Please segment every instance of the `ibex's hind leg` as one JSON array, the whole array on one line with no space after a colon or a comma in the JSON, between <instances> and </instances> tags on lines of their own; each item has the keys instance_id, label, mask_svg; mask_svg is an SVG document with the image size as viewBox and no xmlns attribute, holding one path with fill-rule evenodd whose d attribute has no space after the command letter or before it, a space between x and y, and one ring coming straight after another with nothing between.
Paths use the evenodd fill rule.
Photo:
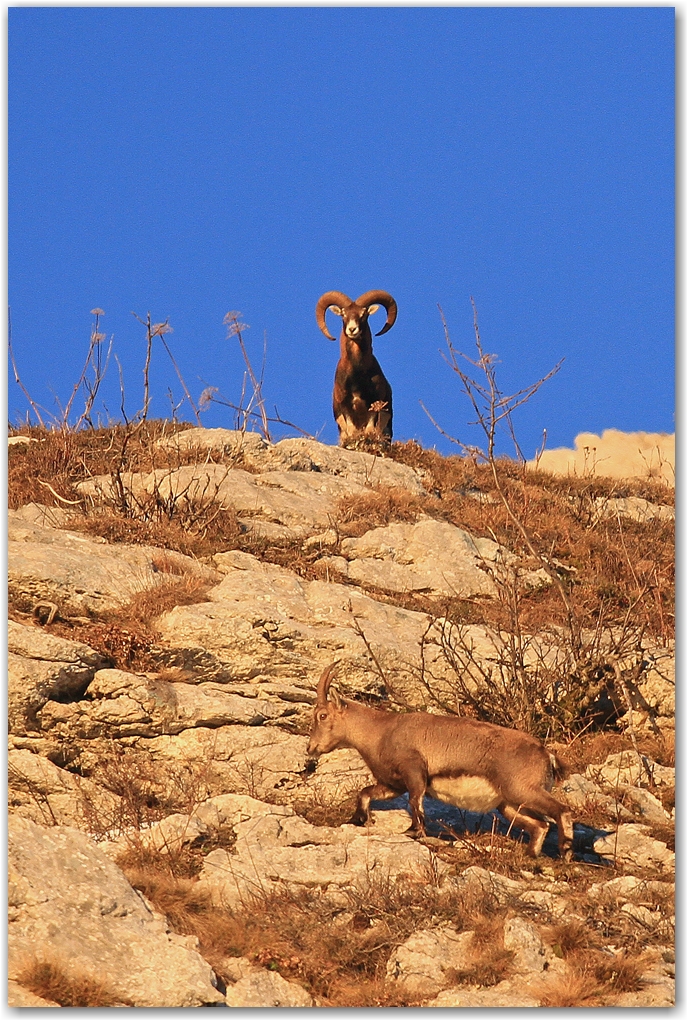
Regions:
<instances>
[{"instance_id":1,"label":"ibex's hind leg","mask_svg":"<svg viewBox=\"0 0 687 1020\"><path fill-rule=\"evenodd\" d=\"M360 825L371 824L372 820L370 814L370 802L374 800L381 800L392 799L398 796L401 791L396 791L383 784L373 784L363 789L359 794L356 809L348 824Z\"/></svg>"},{"instance_id":2,"label":"ibex's hind leg","mask_svg":"<svg viewBox=\"0 0 687 1020\"><path fill-rule=\"evenodd\" d=\"M571 814L567 807L556 799L545 789L537 790L535 795L528 797L525 808L555 821L558 829L558 838L559 856L564 857L569 856L572 847L573 837L573 827Z\"/></svg>"},{"instance_id":3,"label":"ibex's hind leg","mask_svg":"<svg viewBox=\"0 0 687 1020\"><path fill-rule=\"evenodd\" d=\"M519 805L518 810L505 803L498 808L509 821L528 832L530 839L527 852L532 856L539 856L549 828L547 818L553 819L557 824L559 853L561 857L567 856L571 850L573 837L572 815L568 809L545 791L541 790L527 799L526 803Z\"/></svg>"},{"instance_id":4,"label":"ibex's hind leg","mask_svg":"<svg viewBox=\"0 0 687 1020\"><path fill-rule=\"evenodd\" d=\"M518 809L506 803L502 803L498 809L511 824L527 832L529 836L529 843L527 847L528 856L537 857L540 853L549 828L548 823L525 812L522 806Z\"/></svg>"}]
</instances>

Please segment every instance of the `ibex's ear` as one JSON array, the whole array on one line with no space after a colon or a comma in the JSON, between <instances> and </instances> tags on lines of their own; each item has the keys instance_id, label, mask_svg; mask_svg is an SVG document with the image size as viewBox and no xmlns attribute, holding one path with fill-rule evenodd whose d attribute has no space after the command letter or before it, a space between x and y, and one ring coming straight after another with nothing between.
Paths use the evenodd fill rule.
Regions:
<instances>
[{"instance_id":1,"label":"ibex's ear","mask_svg":"<svg viewBox=\"0 0 687 1020\"><path fill-rule=\"evenodd\" d=\"M368 307L368 315L371 315L375 313L379 310L380 306L379 304L373 304Z\"/></svg>"},{"instance_id":2,"label":"ibex's ear","mask_svg":"<svg viewBox=\"0 0 687 1020\"><path fill-rule=\"evenodd\" d=\"M328 309L341 318L343 315L343 311L340 306L336 305L330 305Z\"/></svg>"},{"instance_id":3,"label":"ibex's ear","mask_svg":"<svg viewBox=\"0 0 687 1020\"><path fill-rule=\"evenodd\" d=\"M340 696L335 688L331 688L329 694L329 699L336 709L340 709L342 706L342 701Z\"/></svg>"}]
</instances>

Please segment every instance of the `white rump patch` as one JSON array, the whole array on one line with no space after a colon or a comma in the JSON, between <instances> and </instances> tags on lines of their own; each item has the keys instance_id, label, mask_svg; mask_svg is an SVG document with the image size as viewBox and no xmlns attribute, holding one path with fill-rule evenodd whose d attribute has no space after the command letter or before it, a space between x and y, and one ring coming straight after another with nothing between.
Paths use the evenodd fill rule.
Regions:
<instances>
[{"instance_id":1,"label":"white rump patch","mask_svg":"<svg viewBox=\"0 0 687 1020\"><path fill-rule=\"evenodd\" d=\"M427 794L437 799L451 804L462 809L478 812L492 811L504 799L493 784L483 777L466 775L458 777L434 777L427 788Z\"/></svg>"}]
</instances>

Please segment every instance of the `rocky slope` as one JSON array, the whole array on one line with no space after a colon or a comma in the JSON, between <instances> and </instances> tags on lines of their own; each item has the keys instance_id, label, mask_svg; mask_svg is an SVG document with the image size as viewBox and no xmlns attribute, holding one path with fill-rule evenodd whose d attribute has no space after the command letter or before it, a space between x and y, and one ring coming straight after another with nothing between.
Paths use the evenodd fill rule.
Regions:
<instances>
[{"instance_id":1,"label":"rocky slope","mask_svg":"<svg viewBox=\"0 0 687 1020\"><path fill-rule=\"evenodd\" d=\"M546 571L496 542L422 510L430 496L423 470L366 452L330 448L303 438L270 445L254 434L188 429L161 440L166 466L124 475L125 490L143 505L149 497L230 517L244 538L208 555L194 556L151 545L110 542L86 531L73 508L26 503L9 512L9 590L10 1004L51 1006L50 984L35 977L51 969L68 984L100 983L101 1003L143 1006L397 1004L439 1006L612 1005L665 1006L673 1002L674 769L654 757L674 726L674 659L670 644L646 641L643 667L632 690L633 707L604 750L577 764L561 787L576 816L574 861L558 861L554 840L537 863L524 858L518 832L428 799L431 837L416 843L402 834L409 821L403 800L386 804L369 831L340 823L368 773L356 752L343 750L309 762L306 748L315 688L321 670L336 658L341 693L436 710L427 690L454 699L452 663L435 633L443 621L426 607L448 598L486 605L509 570L526 593L544 592L551 583ZM312 979L304 958L258 949L235 928L276 898L327 920L327 938L368 938L377 924L385 949L375 948L375 999L353 1002ZM341 500L365 500L373 492L413 505L412 515L347 536L340 534ZM208 952L209 935L164 901L150 874L170 874L214 924L231 917L234 927L220 954ZM474 661L486 668L494 659L494 627L467 619L461 633ZM649 528L670 509L623 495L612 508ZM79 491L93 509L113 505L113 475L102 473L80 482ZM415 903L405 929L372 906L384 888L389 905L401 892ZM551 650L534 640L527 648L532 663L545 660Z\"/></svg>"}]
</instances>

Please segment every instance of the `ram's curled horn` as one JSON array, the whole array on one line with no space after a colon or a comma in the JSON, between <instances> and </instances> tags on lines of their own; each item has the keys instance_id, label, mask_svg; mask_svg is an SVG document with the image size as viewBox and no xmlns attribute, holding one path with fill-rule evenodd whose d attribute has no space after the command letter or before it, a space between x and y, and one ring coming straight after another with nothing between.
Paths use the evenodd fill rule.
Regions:
<instances>
[{"instance_id":1,"label":"ram's curled horn","mask_svg":"<svg viewBox=\"0 0 687 1020\"><path fill-rule=\"evenodd\" d=\"M359 297L355 303L363 307L368 307L373 304L378 304L383 306L387 311L387 321L383 328L375 335L379 336L388 331L394 324L397 314L397 305L395 300L388 292L380 290L373 290L367 292Z\"/></svg>"},{"instance_id":2,"label":"ram's curled horn","mask_svg":"<svg viewBox=\"0 0 687 1020\"><path fill-rule=\"evenodd\" d=\"M320 678L317 689L317 705L324 705L327 701L329 689L335 668L340 660L336 660L324 670Z\"/></svg>"},{"instance_id":3,"label":"ram's curled horn","mask_svg":"<svg viewBox=\"0 0 687 1020\"><path fill-rule=\"evenodd\" d=\"M332 305L337 305L341 307L346 307L352 303L350 298L341 292L334 291L330 291L323 294L318 301L315 312L317 323L320 329L327 338L331 340L337 339L331 335L327 328L325 316L327 309Z\"/></svg>"}]
</instances>

